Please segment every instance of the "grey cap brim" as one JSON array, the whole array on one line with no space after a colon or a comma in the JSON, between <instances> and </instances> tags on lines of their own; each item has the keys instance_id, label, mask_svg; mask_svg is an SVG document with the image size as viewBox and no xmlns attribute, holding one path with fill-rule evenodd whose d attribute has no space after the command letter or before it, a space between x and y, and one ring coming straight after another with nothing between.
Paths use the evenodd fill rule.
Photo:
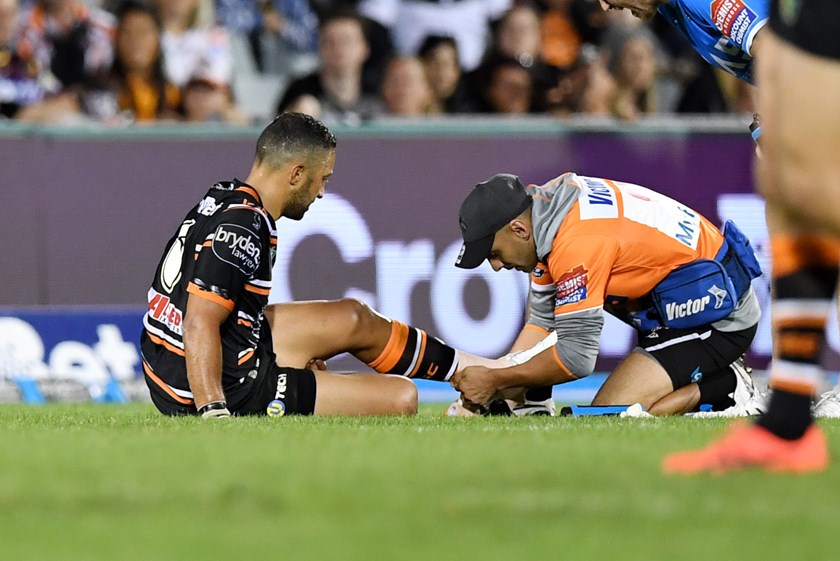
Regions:
<instances>
[{"instance_id":1,"label":"grey cap brim","mask_svg":"<svg viewBox=\"0 0 840 561\"><path fill-rule=\"evenodd\" d=\"M495 233L480 239L468 242L464 242L458 257L455 263L456 267L467 269L473 269L479 266L488 257L493 245Z\"/></svg>"}]
</instances>

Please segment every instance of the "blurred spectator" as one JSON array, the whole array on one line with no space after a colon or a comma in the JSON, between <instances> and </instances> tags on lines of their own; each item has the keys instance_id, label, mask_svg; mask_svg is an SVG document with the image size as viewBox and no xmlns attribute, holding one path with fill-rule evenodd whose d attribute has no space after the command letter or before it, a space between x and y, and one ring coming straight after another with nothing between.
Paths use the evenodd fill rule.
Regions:
<instances>
[{"instance_id":1,"label":"blurred spectator","mask_svg":"<svg viewBox=\"0 0 840 561\"><path fill-rule=\"evenodd\" d=\"M286 91L278 105L278 113L287 111L290 106L296 105L299 97L306 95L318 101L320 118L328 124L336 123L357 124L380 111L381 106L376 95L363 89L362 69L370 51L365 37L362 19L352 11L340 11L325 17L320 26L319 47L321 66L318 71L293 82Z\"/></svg>"},{"instance_id":2,"label":"blurred spectator","mask_svg":"<svg viewBox=\"0 0 840 561\"><path fill-rule=\"evenodd\" d=\"M502 16L496 27L494 43L490 51L489 57L498 57L515 59L522 67L528 69L534 84L534 95L532 110L541 111L546 108L545 92L557 83L559 72L557 68L548 65L543 61L541 53L541 43L540 16L535 6L529 3L523 3L514 7Z\"/></svg>"},{"instance_id":3,"label":"blurred spectator","mask_svg":"<svg viewBox=\"0 0 840 561\"><path fill-rule=\"evenodd\" d=\"M753 87L729 73L710 65L697 55L695 55L698 63L694 66L695 72L686 82L681 96L676 107L677 113L708 113L753 112L753 95L751 91Z\"/></svg>"},{"instance_id":4,"label":"blurred spectator","mask_svg":"<svg viewBox=\"0 0 840 561\"><path fill-rule=\"evenodd\" d=\"M517 59L522 66L530 68L536 64L541 58L541 41L540 16L534 6L529 4L520 4L512 8L502 16L497 25L495 34L494 51L502 55Z\"/></svg>"},{"instance_id":5,"label":"blurred spectator","mask_svg":"<svg viewBox=\"0 0 840 561\"><path fill-rule=\"evenodd\" d=\"M530 69L523 66L515 59L507 57L497 57L487 62L482 68L481 82L485 85L479 89L483 94L485 103L484 110L491 113L504 114L528 114L534 109L535 93L535 82L534 77Z\"/></svg>"},{"instance_id":6,"label":"blurred spectator","mask_svg":"<svg viewBox=\"0 0 840 561\"><path fill-rule=\"evenodd\" d=\"M25 58L33 58L42 72L47 72L51 76L42 77L43 83L49 83L49 77L53 77L57 81L47 86L52 92L81 84L107 71L113 60L113 35L114 19L111 14L77 0L39 0L23 17L23 29L18 45L18 51Z\"/></svg>"},{"instance_id":7,"label":"blurred spectator","mask_svg":"<svg viewBox=\"0 0 840 561\"><path fill-rule=\"evenodd\" d=\"M425 37L433 35L451 36L457 41L461 67L469 72L478 66L487 47L487 39L490 34L490 25L513 5L512 0L361 0L357 6L361 14L370 18L390 30L397 52L410 55L416 54Z\"/></svg>"},{"instance_id":8,"label":"blurred spectator","mask_svg":"<svg viewBox=\"0 0 840 561\"><path fill-rule=\"evenodd\" d=\"M109 90L114 94L118 112L130 112L134 120L143 121L178 118L176 111L180 104L180 93L177 87L166 79L162 56L161 24L152 9L139 2L126 2L122 6L118 15L118 25L116 39L116 56L108 81ZM87 112L102 115L90 100Z\"/></svg>"},{"instance_id":9,"label":"blurred spectator","mask_svg":"<svg viewBox=\"0 0 840 561\"><path fill-rule=\"evenodd\" d=\"M132 121L149 121L179 118L180 94L178 88L165 80L161 55L161 28L155 11L144 3L129 0L123 3L118 14L115 47L115 57L110 72L90 81L86 86L23 109L20 113L21 120L38 122L61 123L71 123L86 119L93 119L109 124L120 124Z\"/></svg>"},{"instance_id":10,"label":"blurred spectator","mask_svg":"<svg viewBox=\"0 0 840 561\"><path fill-rule=\"evenodd\" d=\"M583 45L577 59L573 65L562 73L556 86L550 89L546 95L548 110L555 117L564 118L577 114L583 114L597 116L611 116L616 94L616 82L604 65L603 57L594 45Z\"/></svg>"},{"instance_id":11,"label":"blurred spectator","mask_svg":"<svg viewBox=\"0 0 840 561\"><path fill-rule=\"evenodd\" d=\"M190 122L212 122L243 125L249 122L248 117L238 109L231 99L229 85L225 83L217 82L213 75L199 72L188 81L183 90L183 112L186 120Z\"/></svg>"},{"instance_id":12,"label":"blurred spectator","mask_svg":"<svg viewBox=\"0 0 840 561\"><path fill-rule=\"evenodd\" d=\"M560 68L569 68L575 63L583 42L572 8L577 0L542 0L546 8L540 20L541 48L541 57L546 64Z\"/></svg>"},{"instance_id":13,"label":"blurred spectator","mask_svg":"<svg viewBox=\"0 0 840 561\"><path fill-rule=\"evenodd\" d=\"M466 86L458 60L457 44L453 38L440 36L430 36L425 39L419 50L419 54L425 65L427 76L435 104L445 113L463 113L476 111L478 104Z\"/></svg>"},{"instance_id":14,"label":"blurred spectator","mask_svg":"<svg viewBox=\"0 0 840 561\"><path fill-rule=\"evenodd\" d=\"M572 0L571 13L572 18L580 34L581 38L582 44L588 44L600 47L603 40L603 35L609 24L608 12L603 10L599 0Z\"/></svg>"},{"instance_id":15,"label":"blurred spectator","mask_svg":"<svg viewBox=\"0 0 840 561\"><path fill-rule=\"evenodd\" d=\"M394 57L387 66L384 73L381 94L387 114L403 116L420 116L441 111L435 103L423 63L419 58L411 57Z\"/></svg>"},{"instance_id":16,"label":"blurred spectator","mask_svg":"<svg viewBox=\"0 0 840 561\"><path fill-rule=\"evenodd\" d=\"M616 96L614 104L614 115L626 120L635 120L640 114L655 112L656 106L653 92L657 75L657 69L654 38L647 28L640 27L633 30L629 30L616 39L611 48L609 69L616 82Z\"/></svg>"},{"instance_id":17,"label":"blurred spectator","mask_svg":"<svg viewBox=\"0 0 840 561\"><path fill-rule=\"evenodd\" d=\"M18 0L0 0L0 116L10 118L14 117L20 107L38 102L44 97L44 90L39 81L39 75L37 63L32 59L25 59L19 52L17 46L17 37L20 30L19 25L19 5Z\"/></svg>"},{"instance_id":18,"label":"blurred spectator","mask_svg":"<svg viewBox=\"0 0 840 561\"><path fill-rule=\"evenodd\" d=\"M223 28L215 25L214 20L212 0L157 0L156 4L163 30L162 39L162 49L164 54L165 72L168 80L179 87L184 86L190 78L200 70L213 73L218 82L229 83L232 76L232 54L229 33Z\"/></svg>"},{"instance_id":19,"label":"blurred spectator","mask_svg":"<svg viewBox=\"0 0 840 561\"><path fill-rule=\"evenodd\" d=\"M295 74L299 66L314 57L317 49L317 34L318 18L307 0L215 0L216 15L219 22L230 32L239 33L248 38L257 67L260 71L284 75Z\"/></svg>"}]
</instances>

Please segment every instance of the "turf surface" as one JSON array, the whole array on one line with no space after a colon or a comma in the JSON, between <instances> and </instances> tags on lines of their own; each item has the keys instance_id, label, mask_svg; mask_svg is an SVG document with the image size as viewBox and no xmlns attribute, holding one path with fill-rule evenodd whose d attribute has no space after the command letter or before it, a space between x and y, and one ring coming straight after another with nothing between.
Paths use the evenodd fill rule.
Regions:
<instances>
[{"instance_id":1,"label":"turf surface","mask_svg":"<svg viewBox=\"0 0 840 561\"><path fill-rule=\"evenodd\" d=\"M811 476L775 476L752 472L720 477L663 477L658 465L665 452L703 444L725 426L727 420L580 418L495 418L449 419L440 416L441 407L425 407L418 417L385 419L269 418L214 420L161 418L148 405L0 406L0 560L244 560L267 559L322 560L460 560L465 559L672 560L836 559L840 484L840 458L827 473ZM836 452L840 441L840 422L823 423Z\"/></svg>"}]
</instances>

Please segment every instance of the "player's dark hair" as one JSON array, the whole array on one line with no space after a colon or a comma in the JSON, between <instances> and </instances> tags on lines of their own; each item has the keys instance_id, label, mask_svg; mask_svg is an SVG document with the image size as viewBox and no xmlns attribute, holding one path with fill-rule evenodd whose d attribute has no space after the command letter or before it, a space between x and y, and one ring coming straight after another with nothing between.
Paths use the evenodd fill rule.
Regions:
<instances>
[{"instance_id":1,"label":"player's dark hair","mask_svg":"<svg viewBox=\"0 0 840 561\"><path fill-rule=\"evenodd\" d=\"M308 115L301 113L286 112L279 115L263 130L257 142L255 158L258 162L267 164L272 167L280 167L288 162L291 158L316 151L328 151L336 147L336 139L333 133L320 121Z\"/></svg>"}]
</instances>

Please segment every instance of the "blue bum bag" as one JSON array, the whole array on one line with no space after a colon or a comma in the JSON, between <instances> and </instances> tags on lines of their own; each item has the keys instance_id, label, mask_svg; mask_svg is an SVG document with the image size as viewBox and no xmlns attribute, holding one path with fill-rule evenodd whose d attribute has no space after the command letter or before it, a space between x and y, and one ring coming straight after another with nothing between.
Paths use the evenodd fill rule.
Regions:
<instances>
[{"instance_id":1,"label":"blue bum bag","mask_svg":"<svg viewBox=\"0 0 840 561\"><path fill-rule=\"evenodd\" d=\"M661 326L678 329L688 329L710 324L725 318L733 312L738 302L750 287L752 279L761 276L762 272L748 239L732 221L727 221L723 228L724 242L714 260L701 259L679 267L673 271L654 288L651 294L653 301L653 308L634 314L637 325L643 332Z\"/></svg>"}]
</instances>

